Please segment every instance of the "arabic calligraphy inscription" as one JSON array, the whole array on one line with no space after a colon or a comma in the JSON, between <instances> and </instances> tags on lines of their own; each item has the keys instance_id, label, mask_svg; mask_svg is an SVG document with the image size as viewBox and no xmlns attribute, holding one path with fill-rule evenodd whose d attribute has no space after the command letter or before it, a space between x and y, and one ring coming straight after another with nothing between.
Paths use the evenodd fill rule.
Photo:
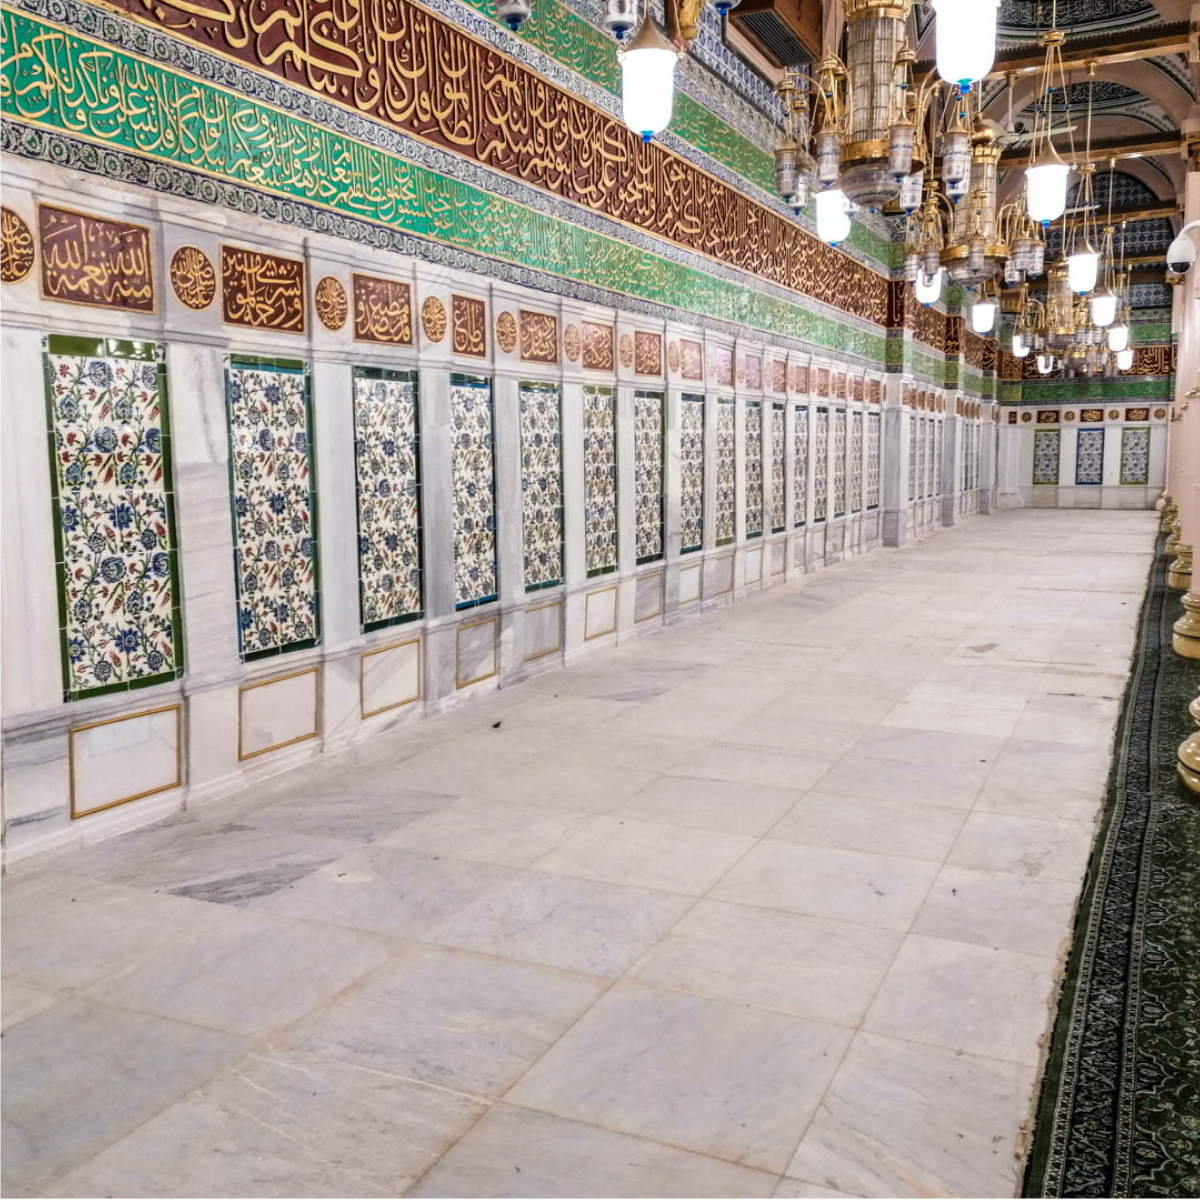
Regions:
<instances>
[{"instance_id":1,"label":"arabic calligraphy inscription","mask_svg":"<svg viewBox=\"0 0 1200 1200\"><path fill-rule=\"evenodd\" d=\"M152 314L155 307L149 230L142 226L90 216L77 212L40 204L38 211L42 290L46 298L81 304Z\"/></svg>"},{"instance_id":2,"label":"arabic calligraphy inscription","mask_svg":"<svg viewBox=\"0 0 1200 1200\"><path fill-rule=\"evenodd\" d=\"M24 220L13 210L3 206L0 210L0 281L7 283L17 282L28 276L34 261L34 248L32 235Z\"/></svg>"},{"instance_id":3,"label":"arabic calligraphy inscription","mask_svg":"<svg viewBox=\"0 0 1200 1200\"><path fill-rule=\"evenodd\" d=\"M192 245L184 245L177 248L172 256L169 268L169 275L173 290L180 303L195 312L208 308L216 296L216 275L214 267L202 250Z\"/></svg>"},{"instance_id":4,"label":"arabic calligraphy inscription","mask_svg":"<svg viewBox=\"0 0 1200 1200\"><path fill-rule=\"evenodd\" d=\"M222 311L224 323L280 332L303 333L305 328L305 270L303 261L281 257L252 249L221 244Z\"/></svg>"},{"instance_id":5,"label":"arabic calligraphy inscription","mask_svg":"<svg viewBox=\"0 0 1200 1200\"><path fill-rule=\"evenodd\" d=\"M408 283L354 273L352 277L352 286L355 340L394 345L411 345L413 340L411 288Z\"/></svg>"},{"instance_id":6,"label":"arabic calligraphy inscription","mask_svg":"<svg viewBox=\"0 0 1200 1200\"><path fill-rule=\"evenodd\" d=\"M455 353L468 356L479 357L486 357L486 309L483 301L470 297L452 295L452 345Z\"/></svg>"},{"instance_id":7,"label":"arabic calligraphy inscription","mask_svg":"<svg viewBox=\"0 0 1200 1200\"><path fill-rule=\"evenodd\" d=\"M520 310L520 356L523 361L543 363L556 363L558 359L558 321L555 315L534 311Z\"/></svg>"}]
</instances>

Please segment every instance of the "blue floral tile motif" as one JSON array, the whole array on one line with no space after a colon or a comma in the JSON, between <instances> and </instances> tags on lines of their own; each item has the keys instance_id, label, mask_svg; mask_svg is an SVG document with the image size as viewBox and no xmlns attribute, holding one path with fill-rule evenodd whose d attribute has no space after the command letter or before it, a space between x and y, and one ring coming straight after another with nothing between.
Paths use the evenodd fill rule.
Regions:
<instances>
[{"instance_id":1,"label":"blue floral tile motif","mask_svg":"<svg viewBox=\"0 0 1200 1200\"><path fill-rule=\"evenodd\" d=\"M851 511L856 513L861 511L862 503L863 457L863 412L859 409L851 413L850 478L850 503Z\"/></svg>"},{"instance_id":2,"label":"blue floral tile motif","mask_svg":"<svg viewBox=\"0 0 1200 1200\"><path fill-rule=\"evenodd\" d=\"M1135 428L1129 427L1122 430L1121 459L1121 484L1148 484L1149 469L1150 437L1150 428Z\"/></svg>"},{"instance_id":3,"label":"blue floral tile motif","mask_svg":"<svg viewBox=\"0 0 1200 1200\"><path fill-rule=\"evenodd\" d=\"M231 457L235 562L240 650L245 660L314 644L319 634L316 576L316 508L310 433L311 417L307 374L303 364L277 360L230 358L226 370L226 398Z\"/></svg>"},{"instance_id":4,"label":"blue floral tile motif","mask_svg":"<svg viewBox=\"0 0 1200 1200\"><path fill-rule=\"evenodd\" d=\"M420 491L417 390L414 373L355 368L353 382L361 617L364 630L381 627L422 615Z\"/></svg>"},{"instance_id":5,"label":"blue floral tile motif","mask_svg":"<svg viewBox=\"0 0 1200 1200\"><path fill-rule=\"evenodd\" d=\"M635 530L636 558L639 563L661 557L663 552L664 488L664 398L661 392L637 391L635 395L634 434L635 496Z\"/></svg>"},{"instance_id":6,"label":"blue floral tile motif","mask_svg":"<svg viewBox=\"0 0 1200 1200\"><path fill-rule=\"evenodd\" d=\"M584 387L585 566L589 575L605 573L616 568L618 556L616 434L616 395L612 387Z\"/></svg>"},{"instance_id":7,"label":"blue floral tile motif","mask_svg":"<svg viewBox=\"0 0 1200 1200\"><path fill-rule=\"evenodd\" d=\"M847 443L847 414L845 409L839 408L834 411L834 517L843 515L846 511L847 495L846 455Z\"/></svg>"},{"instance_id":8,"label":"blue floral tile motif","mask_svg":"<svg viewBox=\"0 0 1200 1200\"><path fill-rule=\"evenodd\" d=\"M524 581L527 589L553 586L563 579L563 545L564 541L561 436L561 392L556 385L521 383L519 393L522 481Z\"/></svg>"},{"instance_id":9,"label":"blue floral tile motif","mask_svg":"<svg viewBox=\"0 0 1200 1200\"><path fill-rule=\"evenodd\" d=\"M1056 429L1039 429L1034 431L1034 444L1032 482L1035 485L1057 485L1059 477L1060 431Z\"/></svg>"},{"instance_id":10,"label":"blue floral tile motif","mask_svg":"<svg viewBox=\"0 0 1200 1200\"><path fill-rule=\"evenodd\" d=\"M795 523L797 527L805 525L807 518L807 488L809 437L809 410L807 405L796 405L795 410L794 439L795 479Z\"/></svg>"},{"instance_id":11,"label":"blue floral tile motif","mask_svg":"<svg viewBox=\"0 0 1200 1200\"><path fill-rule=\"evenodd\" d=\"M456 608L463 609L495 599L498 593L496 557L493 403L490 383L484 379L461 376L451 376L451 416L455 590Z\"/></svg>"},{"instance_id":12,"label":"blue floral tile motif","mask_svg":"<svg viewBox=\"0 0 1200 1200\"><path fill-rule=\"evenodd\" d=\"M771 420L770 435L771 457L770 494L772 532L777 533L783 531L786 526L786 434L785 421L786 405L776 402L771 409Z\"/></svg>"},{"instance_id":13,"label":"blue floral tile motif","mask_svg":"<svg viewBox=\"0 0 1200 1200\"><path fill-rule=\"evenodd\" d=\"M53 336L47 340L45 363L55 511L60 622L65 700L153 684L178 677L183 664L165 372L157 360L156 345Z\"/></svg>"},{"instance_id":14,"label":"blue floral tile motif","mask_svg":"<svg viewBox=\"0 0 1200 1200\"><path fill-rule=\"evenodd\" d=\"M762 535L764 498L763 476L762 405L757 401L747 401L745 413L745 441L746 445L745 476L746 537L756 537Z\"/></svg>"},{"instance_id":15,"label":"blue floral tile motif","mask_svg":"<svg viewBox=\"0 0 1200 1200\"><path fill-rule=\"evenodd\" d=\"M908 501L911 503L915 501L917 493L919 461L919 446L922 429L920 420L915 415L909 414L909 455L908 478Z\"/></svg>"},{"instance_id":16,"label":"blue floral tile motif","mask_svg":"<svg viewBox=\"0 0 1200 1200\"><path fill-rule=\"evenodd\" d=\"M818 522L826 520L828 504L828 459L829 437L829 409L824 407L817 407L815 415L813 455L814 494L813 505L813 521Z\"/></svg>"},{"instance_id":17,"label":"blue floral tile motif","mask_svg":"<svg viewBox=\"0 0 1200 1200\"><path fill-rule=\"evenodd\" d=\"M939 423L934 417L927 417L925 423L925 445L924 450L925 460L925 487L924 494L926 498L932 498L936 492L937 427Z\"/></svg>"},{"instance_id":18,"label":"blue floral tile motif","mask_svg":"<svg viewBox=\"0 0 1200 1200\"><path fill-rule=\"evenodd\" d=\"M1098 485L1103 483L1104 428L1080 428L1077 433L1076 464L1076 476L1075 481L1077 485Z\"/></svg>"},{"instance_id":19,"label":"blue floral tile motif","mask_svg":"<svg viewBox=\"0 0 1200 1200\"><path fill-rule=\"evenodd\" d=\"M866 479L866 505L869 510L877 508L880 503L881 465L881 413L873 411L867 414L867 456Z\"/></svg>"},{"instance_id":20,"label":"blue floral tile motif","mask_svg":"<svg viewBox=\"0 0 1200 1200\"><path fill-rule=\"evenodd\" d=\"M681 402L681 553L701 549L703 537L704 464L704 423L705 401L703 396L684 395Z\"/></svg>"},{"instance_id":21,"label":"blue floral tile motif","mask_svg":"<svg viewBox=\"0 0 1200 1200\"><path fill-rule=\"evenodd\" d=\"M731 542L735 535L736 477L736 414L733 400L720 399L716 407L716 494L715 541L718 546Z\"/></svg>"}]
</instances>

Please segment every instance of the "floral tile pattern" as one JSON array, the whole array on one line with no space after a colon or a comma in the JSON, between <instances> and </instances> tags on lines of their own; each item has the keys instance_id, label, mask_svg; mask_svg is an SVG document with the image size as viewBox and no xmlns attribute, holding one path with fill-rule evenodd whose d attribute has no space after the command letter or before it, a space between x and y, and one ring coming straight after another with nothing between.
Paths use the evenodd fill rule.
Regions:
<instances>
[{"instance_id":1,"label":"floral tile pattern","mask_svg":"<svg viewBox=\"0 0 1200 1200\"><path fill-rule=\"evenodd\" d=\"M683 552L700 549L703 539L704 467L704 420L705 402L703 396L683 396L681 404L681 548Z\"/></svg>"},{"instance_id":2,"label":"floral tile pattern","mask_svg":"<svg viewBox=\"0 0 1200 1200\"><path fill-rule=\"evenodd\" d=\"M312 645L319 633L316 563L316 508L310 433L311 415L307 372L302 364L279 360L230 358L225 376L233 487L235 555L240 645L244 659Z\"/></svg>"},{"instance_id":3,"label":"floral tile pattern","mask_svg":"<svg viewBox=\"0 0 1200 1200\"><path fill-rule=\"evenodd\" d=\"M909 453L908 476L908 501L911 503L915 501L917 493L917 480L919 465L919 449L921 430L921 422L915 415L909 414Z\"/></svg>"},{"instance_id":4,"label":"floral tile pattern","mask_svg":"<svg viewBox=\"0 0 1200 1200\"><path fill-rule=\"evenodd\" d=\"M1079 429L1077 435L1076 462L1076 476L1075 481L1077 485L1095 485L1103 483L1104 428L1097 429Z\"/></svg>"},{"instance_id":5,"label":"floral tile pattern","mask_svg":"<svg viewBox=\"0 0 1200 1200\"><path fill-rule=\"evenodd\" d=\"M494 446L493 404L490 384L485 380L463 376L451 376L451 413L453 472L453 516L456 607L465 608L494 599L498 591L496 564Z\"/></svg>"},{"instance_id":6,"label":"floral tile pattern","mask_svg":"<svg viewBox=\"0 0 1200 1200\"><path fill-rule=\"evenodd\" d=\"M863 414L860 408L851 414L850 479L850 507L852 512L860 512L862 507L863 453L864 440L863 435Z\"/></svg>"},{"instance_id":7,"label":"floral tile pattern","mask_svg":"<svg viewBox=\"0 0 1200 1200\"><path fill-rule=\"evenodd\" d=\"M563 547L564 541L561 436L561 391L556 385L522 383L519 394L522 477L524 579L527 590L559 583L563 577Z\"/></svg>"},{"instance_id":8,"label":"floral tile pattern","mask_svg":"<svg viewBox=\"0 0 1200 1200\"><path fill-rule=\"evenodd\" d=\"M664 491L664 398L662 393L637 391L635 395L634 437L635 507L635 551L637 560L641 562L661 556L663 552Z\"/></svg>"},{"instance_id":9,"label":"floral tile pattern","mask_svg":"<svg viewBox=\"0 0 1200 1200\"><path fill-rule=\"evenodd\" d=\"M736 422L734 401L721 399L716 407L716 501L715 534L717 545L726 544L735 537L736 478Z\"/></svg>"},{"instance_id":10,"label":"floral tile pattern","mask_svg":"<svg viewBox=\"0 0 1200 1200\"><path fill-rule=\"evenodd\" d=\"M91 339L51 337L46 358L61 614L65 700L175 678L183 668L165 373L157 361L157 347Z\"/></svg>"},{"instance_id":11,"label":"floral tile pattern","mask_svg":"<svg viewBox=\"0 0 1200 1200\"><path fill-rule=\"evenodd\" d=\"M770 437L771 451L771 524L772 532L781 532L786 526L786 449L785 404L772 404ZM775 362L775 367L782 367L783 363Z\"/></svg>"},{"instance_id":12,"label":"floral tile pattern","mask_svg":"<svg viewBox=\"0 0 1200 1200\"><path fill-rule=\"evenodd\" d=\"M1125 428L1122 432L1121 459L1121 484L1144 484L1148 483L1150 443L1150 430L1146 428Z\"/></svg>"},{"instance_id":13,"label":"floral tile pattern","mask_svg":"<svg viewBox=\"0 0 1200 1200\"><path fill-rule=\"evenodd\" d=\"M762 405L757 401L750 401L746 403L745 418L746 465L745 476L746 537L760 536L763 531L763 511L764 503L763 470Z\"/></svg>"},{"instance_id":14,"label":"floral tile pattern","mask_svg":"<svg viewBox=\"0 0 1200 1200\"><path fill-rule=\"evenodd\" d=\"M585 562L588 573L597 573L616 569L618 556L616 436L616 399L614 389L606 387L584 387L585 551Z\"/></svg>"},{"instance_id":15,"label":"floral tile pattern","mask_svg":"<svg viewBox=\"0 0 1200 1200\"><path fill-rule=\"evenodd\" d=\"M417 393L414 374L356 368L354 372L354 410L361 618L364 629L376 628L422 613L420 491Z\"/></svg>"},{"instance_id":16,"label":"floral tile pattern","mask_svg":"<svg viewBox=\"0 0 1200 1200\"><path fill-rule=\"evenodd\" d=\"M809 438L809 410L807 405L796 405L795 410L794 441L795 477L795 526L805 525L807 518L807 485Z\"/></svg>"},{"instance_id":17,"label":"floral tile pattern","mask_svg":"<svg viewBox=\"0 0 1200 1200\"><path fill-rule=\"evenodd\" d=\"M869 412L867 416L867 454L866 477L866 506L869 510L877 508L880 503L881 471L881 429L882 415L878 412Z\"/></svg>"},{"instance_id":18,"label":"floral tile pattern","mask_svg":"<svg viewBox=\"0 0 1200 1200\"><path fill-rule=\"evenodd\" d=\"M936 449L938 421L931 417L926 419L925 452L925 494L927 498L934 496L936 491Z\"/></svg>"},{"instance_id":19,"label":"floral tile pattern","mask_svg":"<svg viewBox=\"0 0 1200 1200\"><path fill-rule=\"evenodd\" d=\"M839 516L845 513L847 500L846 491L847 486L846 467L847 432L847 413L843 407L834 411L834 515Z\"/></svg>"},{"instance_id":20,"label":"floral tile pattern","mask_svg":"<svg viewBox=\"0 0 1200 1200\"><path fill-rule=\"evenodd\" d=\"M1034 434L1034 445L1032 483L1036 485L1052 485L1058 483L1060 446L1060 431L1037 429Z\"/></svg>"},{"instance_id":21,"label":"floral tile pattern","mask_svg":"<svg viewBox=\"0 0 1200 1200\"><path fill-rule=\"evenodd\" d=\"M829 435L829 410L824 407L817 407L815 415L813 458L814 491L813 506L813 521L818 522L826 520L828 507L828 457Z\"/></svg>"}]
</instances>

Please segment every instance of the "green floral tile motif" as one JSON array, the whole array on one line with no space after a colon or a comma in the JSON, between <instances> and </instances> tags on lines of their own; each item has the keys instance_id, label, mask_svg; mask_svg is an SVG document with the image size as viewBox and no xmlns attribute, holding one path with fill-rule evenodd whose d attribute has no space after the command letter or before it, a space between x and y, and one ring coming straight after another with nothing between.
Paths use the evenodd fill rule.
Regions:
<instances>
[{"instance_id":1,"label":"green floral tile motif","mask_svg":"<svg viewBox=\"0 0 1200 1200\"><path fill-rule=\"evenodd\" d=\"M834 413L834 448L833 471L834 495L834 517L845 515L847 504L847 485L846 462L847 438L847 414L845 408L837 408Z\"/></svg>"},{"instance_id":2,"label":"green floral tile motif","mask_svg":"<svg viewBox=\"0 0 1200 1200\"><path fill-rule=\"evenodd\" d=\"M786 527L786 433L785 422L786 406L781 403L774 403L771 407L770 443L771 447L770 501L771 507L771 528L773 533L782 532Z\"/></svg>"},{"instance_id":3,"label":"green floral tile motif","mask_svg":"<svg viewBox=\"0 0 1200 1200\"><path fill-rule=\"evenodd\" d=\"M494 600L498 594L496 552L493 404L490 383L485 380L454 376L451 381L451 430L453 473L453 510L455 589L456 608L463 609Z\"/></svg>"},{"instance_id":4,"label":"green floral tile motif","mask_svg":"<svg viewBox=\"0 0 1200 1200\"><path fill-rule=\"evenodd\" d=\"M736 412L733 400L720 399L716 407L716 469L716 500L715 539L718 546L728 544L735 537L736 485Z\"/></svg>"},{"instance_id":5,"label":"green floral tile motif","mask_svg":"<svg viewBox=\"0 0 1200 1200\"><path fill-rule=\"evenodd\" d=\"M745 473L746 537L755 537L763 533L763 508L764 504L762 426L762 404L757 401L747 401L745 412L745 434L746 452Z\"/></svg>"},{"instance_id":6,"label":"green floral tile motif","mask_svg":"<svg viewBox=\"0 0 1200 1200\"><path fill-rule=\"evenodd\" d=\"M664 490L664 398L661 392L637 391L635 395L634 436L635 516L635 551L638 563L660 558L663 552Z\"/></svg>"},{"instance_id":7,"label":"green floral tile motif","mask_svg":"<svg viewBox=\"0 0 1200 1200\"><path fill-rule=\"evenodd\" d=\"M522 476L523 549L525 587L530 590L555 585L563 579L563 550L564 540L562 475L561 394L557 385L521 383L519 397Z\"/></svg>"},{"instance_id":8,"label":"green floral tile motif","mask_svg":"<svg viewBox=\"0 0 1200 1200\"><path fill-rule=\"evenodd\" d=\"M866 506L868 510L877 509L880 503L881 463L881 413L873 411L867 414L867 464L866 487Z\"/></svg>"},{"instance_id":9,"label":"green floral tile motif","mask_svg":"<svg viewBox=\"0 0 1200 1200\"><path fill-rule=\"evenodd\" d=\"M800 528L807 522L807 482L809 435L809 410L807 405L795 405L794 441L795 477L795 525Z\"/></svg>"},{"instance_id":10,"label":"green floral tile motif","mask_svg":"<svg viewBox=\"0 0 1200 1200\"><path fill-rule=\"evenodd\" d=\"M1148 483L1150 444L1150 429L1145 427L1139 428L1125 427L1122 431L1121 458L1121 484L1139 485Z\"/></svg>"},{"instance_id":11,"label":"green floral tile motif","mask_svg":"<svg viewBox=\"0 0 1200 1200\"><path fill-rule=\"evenodd\" d=\"M313 644L318 634L315 497L310 438L311 416L306 370L300 364L286 365L270 360L230 359L226 371L226 393L234 526L239 642L243 658L255 658Z\"/></svg>"},{"instance_id":12,"label":"green floral tile motif","mask_svg":"<svg viewBox=\"0 0 1200 1200\"><path fill-rule=\"evenodd\" d=\"M705 401L703 396L686 395L681 400L681 497L680 501L681 549L684 553L700 549L703 541L704 453L704 423Z\"/></svg>"},{"instance_id":13,"label":"green floral tile motif","mask_svg":"<svg viewBox=\"0 0 1200 1200\"><path fill-rule=\"evenodd\" d=\"M616 394L612 387L585 387L583 395L584 426L585 544L585 564L588 575L605 573L616 568L618 555L616 433Z\"/></svg>"},{"instance_id":14,"label":"green floral tile motif","mask_svg":"<svg viewBox=\"0 0 1200 1200\"><path fill-rule=\"evenodd\" d=\"M813 519L816 524L827 519L828 499L828 455L829 433L829 410L825 407L817 407L815 417L813 454L814 458L813 471Z\"/></svg>"},{"instance_id":15,"label":"green floral tile motif","mask_svg":"<svg viewBox=\"0 0 1200 1200\"><path fill-rule=\"evenodd\" d=\"M364 629L378 628L422 615L420 483L417 392L415 374L356 368L353 382L361 617Z\"/></svg>"},{"instance_id":16,"label":"green floral tile motif","mask_svg":"<svg viewBox=\"0 0 1200 1200\"><path fill-rule=\"evenodd\" d=\"M64 656L64 700L175 679L183 667L165 375L152 345L71 338L50 338L45 361L56 533L61 638Z\"/></svg>"}]
</instances>

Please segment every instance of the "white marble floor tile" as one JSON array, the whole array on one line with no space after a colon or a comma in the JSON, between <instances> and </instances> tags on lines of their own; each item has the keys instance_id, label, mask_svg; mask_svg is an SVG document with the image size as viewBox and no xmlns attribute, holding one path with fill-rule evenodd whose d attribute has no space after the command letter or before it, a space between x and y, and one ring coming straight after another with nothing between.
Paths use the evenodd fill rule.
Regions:
<instances>
[{"instance_id":1,"label":"white marble floor tile","mask_svg":"<svg viewBox=\"0 0 1200 1200\"><path fill-rule=\"evenodd\" d=\"M501 1095L596 999L608 984L597 978L435 946L415 946L362 981L360 985L295 1026L285 1035L284 1044L316 1057L336 1060L482 1098Z\"/></svg>"},{"instance_id":2,"label":"white marble floor tile","mask_svg":"<svg viewBox=\"0 0 1200 1200\"><path fill-rule=\"evenodd\" d=\"M942 869L912 928L915 933L1055 958L1068 947L1079 887L1076 882L1017 876L1013 874L948 866Z\"/></svg>"},{"instance_id":3,"label":"white marble floor tile","mask_svg":"<svg viewBox=\"0 0 1200 1200\"><path fill-rule=\"evenodd\" d=\"M551 760L533 762L499 775L473 789L471 794L478 799L569 811L599 814L609 811L645 786L659 772L651 770L635 770L620 766L601 766L589 764L582 770L577 762L556 757Z\"/></svg>"},{"instance_id":4,"label":"white marble floor tile","mask_svg":"<svg viewBox=\"0 0 1200 1200\"><path fill-rule=\"evenodd\" d=\"M783 1171L850 1039L849 1031L761 1010L634 985L624 985L607 994L508 1094L509 1101L769 1171Z\"/></svg>"},{"instance_id":5,"label":"white marble floor tile","mask_svg":"<svg viewBox=\"0 0 1200 1200\"><path fill-rule=\"evenodd\" d=\"M835 751L823 754L818 752L793 753L776 747L733 745L717 742L670 768L673 775L716 780L751 785L761 785L805 790L816 783L841 755Z\"/></svg>"},{"instance_id":6,"label":"white marble floor tile","mask_svg":"<svg viewBox=\"0 0 1200 1200\"><path fill-rule=\"evenodd\" d=\"M702 901L632 969L631 976L647 983L853 1028L859 1024L897 951L902 937L901 933L732 904Z\"/></svg>"},{"instance_id":7,"label":"white marble floor tile","mask_svg":"<svg viewBox=\"0 0 1200 1200\"><path fill-rule=\"evenodd\" d=\"M278 829L336 839L371 842L448 803L448 797L439 794L396 789L380 788L379 783L355 782L316 792L301 789L251 813L244 813L241 820L256 827Z\"/></svg>"},{"instance_id":8,"label":"white marble floor tile","mask_svg":"<svg viewBox=\"0 0 1200 1200\"><path fill-rule=\"evenodd\" d=\"M868 1034L857 1034L788 1168L789 1174L820 1181L839 1192L790 1192L786 1195L850 1194L885 1197L922 1197L927 1196L1002 1197L1014 1194L1020 1173L1015 1153L1016 1134L1027 1113L1034 1072L1029 1067Z\"/></svg>"},{"instance_id":9,"label":"white marble floor tile","mask_svg":"<svg viewBox=\"0 0 1200 1200\"><path fill-rule=\"evenodd\" d=\"M1032 698L1013 730L1014 737L1050 741L1093 748L1100 757L1110 756L1120 704L1120 696L1104 698L1073 696L1050 695Z\"/></svg>"},{"instance_id":10,"label":"white marble floor tile","mask_svg":"<svg viewBox=\"0 0 1200 1200\"><path fill-rule=\"evenodd\" d=\"M1021 707L1001 707L983 704L969 706L956 699L937 697L926 697L920 699L900 701L881 723L884 727L935 730L1000 738L1008 738L1023 715Z\"/></svg>"},{"instance_id":11,"label":"white marble floor tile","mask_svg":"<svg viewBox=\"0 0 1200 1200\"><path fill-rule=\"evenodd\" d=\"M526 870L488 891L485 895L427 935L425 941L615 978L664 934L695 901L690 897Z\"/></svg>"},{"instance_id":12,"label":"white marble floor tile","mask_svg":"<svg viewBox=\"0 0 1200 1200\"><path fill-rule=\"evenodd\" d=\"M156 1017L126 1012L73 996L13 1027L4 1037L4 1093L1 1174L5 1196L38 1191L49 1177L73 1168L207 1080L217 1069L243 1056L250 1043L244 1038Z\"/></svg>"},{"instance_id":13,"label":"white marble floor tile","mask_svg":"<svg viewBox=\"0 0 1200 1200\"><path fill-rule=\"evenodd\" d=\"M827 789L824 782L807 794L770 829L771 838L866 852L943 862L968 816L961 809L843 794Z\"/></svg>"},{"instance_id":14,"label":"white marble floor tile","mask_svg":"<svg viewBox=\"0 0 1200 1200\"><path fill-rule=\"evenodd\" d=\"M600 817L531 865L537 870L639 887L699 895L708 890L756 841L752 837L641 820L614 815Z\"/></svg>"},{"instance_id":15,"label":"white marble floor tile","mask_svg":"<svg viewBox=\"0 0 1200 1200\"><path fill-rule=\"evenodd\" d=\"M722 730L719 735L720 741L740 746L762 747L821 758L839 758L860 740L871 721L865 720L861 722L799 719L771 712L753 714L740 723Z\"/></svg>"},{"instance_id":16,"label":"white marble floor tile","mask_svg":"<svg viewBox=\"0 0 1200 1200\"><path fill-rule=\"evenodd\" d=\"M1092 822L1101 809L1110 762L1107 757L1089 748L1013 738L1000 754L976 802L976 810L1047 820L1072 820Z\"/></svg>"},{"instance_id":17,"label":"white marble floor tile","mask_svg":"<svg viewBox=\"0 0 1200 1200\"><path fill-rule=\"evenodd\" d=\"M164 1110L72 1172L55 1180L48 1195L168 1197L225 1196L265 1197L328 1196L394 1197L401 1194L485 1111L485 1104L453 1091L429 1087L381 1071L294 1053L255 1052L245 1057L196 1092Z\"/></svg>"},{"instance_id":18,"label":"white marble floor tile","mask_svg":"<svg viewBox=\"0 0 1200 1200\"><path fill-rule=\"evenodd\" d=\"M774 840L761 840L709 893L709 898L902 931L907 930L926 896L939 868L936 863Z\"/></svg>"},{"instance_id":19,"label":"white marble floor tile","mask_svg":"<svg viewBox=\"0 0 1200 1200\"><path fill-rule=\"evenodd\" d=\"M977 811L970 814L947 860L952 865L1006 872L1029 878L1042 878L1075 881L1081 879L1090 853L1095 831L1093 824L1080 821L1054 821Z\"/></svg>"},{"instance_id":20,"label":"white marble floor tile","mask_svg":"<svg viewBox=\"0 0 1200 1200\"><path fill-rule=\"evenodd\" d=\"M576 1121L499 1103L445 1155L409 1194L426 1197L657 1197L770 1197L777 1181L774 1175Z\"/></svg>"},{"instance_id":21,"label":"white marble floor tile","mask_svg":"<svg viewBox=\"0 0 1200 1200\"><path fill-rule=\"evenodd\" d=\"M808 1182L804 1180L784 1176L779 1182L773 1194L776 1198L826 1198L833 1200L843 1197L853 1197L854 1193L848 1193Z\"/></svg>"},{"instance_id":22,"label":"white marble floor tile","mask_svg":"<svg viewBox=\"0 0 1200 1200\"><path fill-rule=\"evenodd\" d=\"M794 805L801 789L787 788L669 775L657 778L618 809L613 816L729 833L762 836L786 812Z\"/></svg>"},{"instance_id":23,"label":"white marble floor tile","mask_svg":"<svg viewBox=\"0 0 1200 1200\"><path fill-rule=\"evenodd\" d=\"M0 1004L3 1010L0 1016L0 1029L5 1032L20 1022L54 1005L64 998L64 993L44 989L6 977L0 987Z\"/></svg>"},{"instance_id":24,"label":"white marble floor tile","mask_svg":"<svg viewBox=\"0 0 1200 1200\"><path fill-rule=\"evenodd\" d=\"M908 935L863 1023L864 1030L1034 1067L1040 1060L1039 1042L1048 1031L1052 1017L1051 1005L1056 993L1057 964L1047 957L1013 952L932 937Z\"/></svg>"}]
</instances>

